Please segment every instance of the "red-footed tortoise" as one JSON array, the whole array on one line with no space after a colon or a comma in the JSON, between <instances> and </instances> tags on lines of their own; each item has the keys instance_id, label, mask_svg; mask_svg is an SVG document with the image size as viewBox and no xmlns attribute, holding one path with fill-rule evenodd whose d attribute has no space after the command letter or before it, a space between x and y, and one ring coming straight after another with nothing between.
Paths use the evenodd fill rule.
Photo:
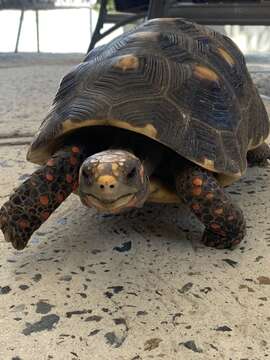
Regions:
<instances>
[{"instance_id":1,"label":"red-footed tortoise","mask_svg":"<svg viewBox=\"0 0 270 360\"><path fill-rule=\"evenodd\" d=\"M172 202L183 201L205 226L203 241L206 245L222 248L233 247L243 239L246 229L243 213L222 187L237 180L245 173L248 159L251 164L265 164L270 156L270 151L265 142L269 132L269 122L265 108L248 72L243 55L230 39L206 27L180 19L154 19L145 23L113 40L108 44L92 50L83 62L65 76L60 85L51 111L42 124L29 149L27 159L42 166L12 194L9 201L4 204L0 211L1 228L7 240L17 249L24 249L31 235L73 191L78 193L83 204L107 212L115 212L142 206L146 201L161 202Z\"/></svg>"}]
</instances>

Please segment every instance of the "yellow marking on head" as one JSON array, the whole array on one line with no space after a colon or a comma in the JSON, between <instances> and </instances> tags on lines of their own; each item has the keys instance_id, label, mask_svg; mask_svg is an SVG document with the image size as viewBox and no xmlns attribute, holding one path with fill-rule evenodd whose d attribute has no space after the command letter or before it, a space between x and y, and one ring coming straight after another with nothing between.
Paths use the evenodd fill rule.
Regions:
<instances>
[{"instance_id":1,"label":"yellow marking on head","mask_svg":"<svg viewBox=\"0 0 270 360\"><path fill-rule=\"evenodd\" d=\"M115 184L116 182L116 178L114 176L108 175L103 175L98 178L97 183L101 185L106 185Z\"/></svg>"},{"instance_id":2,"label":"yellow marking on head","mask_svg":"<svg viewBox=\"0 0 270 360\"><path fill-rule=\"evenodd\" d=\"M105 169L106 165L101 163L102 164L98 164L98 166L96 168L97 171L100 172L101 172Z\"/></svg>"},{"instance_id":3,"label":"yellow marking on head","mask_svg":"<svg viewBox=\"0 0 270 360\"><path fill-rule=\"evenodd\" d=\"M209 68L205 66L197 65L194 69L194 75L200 79L204 80L217 81L219 80L219 76L212 70Z\"/></svg>"},{"instance_id":4,"label":"yellow marking on head","mask_svg":"<svg viewBox=\"0 0 270 360\"><path fill-rule=\"evenodd\" d=\"M222 48L218 48L218 51L219 53L222 57L228 64L232 66L233 64L234 66L235 62L232 56L226 51Z\"/></svg>"},{"instance_id":5,"label":"yellow marking on head","mask_svg":"<svg viewBox=\"0 0 270 360\"><path fill-rule=\"evenodd\" d=\"M122 69L124 71L128 70L132 70L137 69L139 65L139 61L138 58L133 55L125 55L119 59L114 66L114 67Z\"/></svg>"},{"instance_id":6,"label":"yellow marking on head","mask_svg":"<svg viewBox=\"0 0 270 360\"><path fill-rule=\"evenodd\" d=\"M117 163L112 163L112 169L114 176L117 176L115 177L119 176L120 172L119 171L119 164Z\"/></svg>"},{"instance_id":7,"label":"yellow marking on head","mask_svg":"<svg viewBox=\"0 0 270 360\"><path fill-rule=\"evenodd\" d=\"M118 163L112 163L112 170L114 171L118 169L119 167Z\"/></svg>"}]
</instances>

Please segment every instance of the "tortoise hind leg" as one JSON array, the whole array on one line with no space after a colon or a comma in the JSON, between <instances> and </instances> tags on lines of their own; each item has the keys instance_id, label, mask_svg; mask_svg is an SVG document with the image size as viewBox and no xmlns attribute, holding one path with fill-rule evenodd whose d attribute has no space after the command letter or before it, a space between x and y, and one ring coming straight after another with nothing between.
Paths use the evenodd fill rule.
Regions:
<instances>
[{"instance_id":1,"label":"tortoise hind leg","mask_svg":"<svg viewBox=\"0 0 270 360\"><path fill-rule=\"evenodd\" d=\"M219 248L230 248L240 243L245 235L246 231L245 219L241 210L231 199L229 195L227 195L214 176L214 174L195 165L191 164L175 174L176 183L176 188L178 195L182 200L205 226L205 231L203 237L203 243L208 246Z\"/></svg>"},{"instance_id":2,"label":"tortoise hind leg","mask_svg":"<svg viewBox=\"0 0 270 360\"><path fill-rule=\"evenodd\" d=\"M31 175L31 177L21 184L10 197L10 199L4 204L0 210L0 228L4 235L6 241L11 242L14 248L20 250L25 247L33 232L39 228L47 219L51 214L77 187L80 166L86 157L85 151L82 147L70 146L59 151L48 160L47 164L41 167Z\"/></svg>"},{"instance_id":3,"label":"tortoise hind leg","mask_svg":"<svg viewBox=\"0 0 270 360\"><path fill-rule=\"evenodd\" d=\"M249 166L260 166L264 167L268 165L268 160L270 160L270 148L268 144L264 143L258 147L252 150L248 151L247 156L247 158Z\"/></svg>"}]
</instances>

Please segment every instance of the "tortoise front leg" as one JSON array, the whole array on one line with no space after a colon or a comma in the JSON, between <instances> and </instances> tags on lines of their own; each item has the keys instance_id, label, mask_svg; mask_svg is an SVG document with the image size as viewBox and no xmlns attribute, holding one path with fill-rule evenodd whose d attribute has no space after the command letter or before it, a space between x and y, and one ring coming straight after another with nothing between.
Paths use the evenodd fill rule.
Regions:
<instances>
[{"instance_id":1,"label":"tortoise front leg","mask_svg":"<svg viewBox=\"0 0 270 360\"><path fill-rule=\"evenodd\" d=\"M6 241L11 242L14 248L20 250L25 247L33 232L39 228L43 222L45 222L51 214L78 186L78 178L80 166L86 157L85 150L81 147L75 146L71 146L63 149L54 154L51 159L48 160L47 164L43 166L33 173L30 178L21 184L10 197L10 199L4 204L0 210L0 227L4 235Z\"/></svg>"},{"instance_id":2,"label":"tortoise front leg","mask_svg":"<svg viewBox=\"0 0 270 360\"><path fill-rule=\"evenodd\" d=\"M205 226L205 230L202 241L205 245L218 248L230 248L240 243L246 232L246 226L242 211L231 199L220 185L212 173L195 165L191 165L176 174L176 187L178 195L189 207L197 217Z\"/></svg>"}]
</instances>

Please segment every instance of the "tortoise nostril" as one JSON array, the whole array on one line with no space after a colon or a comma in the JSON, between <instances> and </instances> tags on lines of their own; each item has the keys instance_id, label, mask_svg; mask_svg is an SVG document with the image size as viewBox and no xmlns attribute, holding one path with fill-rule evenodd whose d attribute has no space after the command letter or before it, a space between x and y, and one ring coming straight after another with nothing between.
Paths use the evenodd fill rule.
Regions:
<instances>
[{"instance_id":1,"label":"tortoise nostril","mask_svg":"<svg viewBox=\"0 0 270 360\"><path fill-rule=\"evenodd\" d=\"M105 186L102 184L100 186L101 189L104 189Z\"/></svg>"},{"instance_id":2,"label":"tortoise nostril","mask_svg":"<svg viewBox=\"0 0 270 360\"><path fill-rule=\"evenodd\" d=\"M112 183L112 185L110 185L110 188L114 188L115 187Z\"/></svg>"}]
</instances>

